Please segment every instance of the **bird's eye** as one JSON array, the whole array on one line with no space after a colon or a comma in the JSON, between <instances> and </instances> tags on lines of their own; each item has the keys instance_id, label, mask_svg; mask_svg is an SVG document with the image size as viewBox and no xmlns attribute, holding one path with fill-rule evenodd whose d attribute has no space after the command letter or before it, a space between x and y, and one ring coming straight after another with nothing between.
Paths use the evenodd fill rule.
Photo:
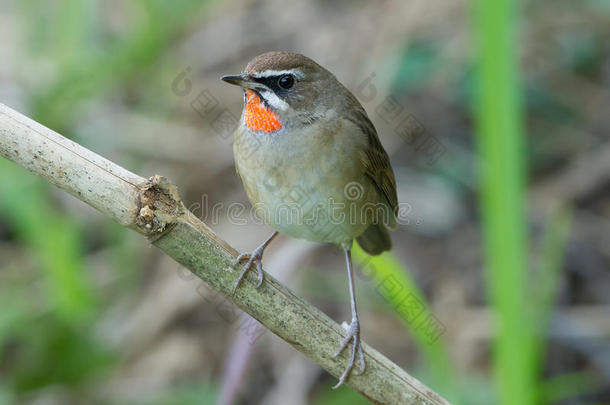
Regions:
<instances>
[{"instance_id":1,"label":"bird's eye","mask_svg":"<svg viewBox=\"0 0 610 405\"><path fill-rule=\"evenodd\" d=\"M295 81L293 75L287 74L285 74L280 77L278 81L278 85L283 89L289 89L293 86Z\"/></svg>"}]
</instances>

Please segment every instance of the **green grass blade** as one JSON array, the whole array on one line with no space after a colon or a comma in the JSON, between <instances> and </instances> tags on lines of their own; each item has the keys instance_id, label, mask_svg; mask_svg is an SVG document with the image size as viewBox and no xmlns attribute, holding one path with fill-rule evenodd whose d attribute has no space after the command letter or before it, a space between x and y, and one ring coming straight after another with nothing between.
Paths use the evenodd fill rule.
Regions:
<instances>
[{"instance_id":1,"label":"green grass blade","mask_svg":"<svg viewBox=\"0 0 610 405\"><path fill-rule=\"evenodd\" d=\"M570 227L570 214L565 210L558 210L552 214L542 241L540 260L537 270L533 275L530 285L530 293L531 301L529 301L531 320L534 330L532 346L532 366L535 377L541 378L545 351L545 343L548 327L553 311L553 305L559 284L559 277L563 264L565 246L568 239Z\"/></svg>"},{"instance_id":2,"label":"green grass blade","mask_svg":"<svg viewBox=\"0 0 610 405\"><path fill-rule=\"evenodd\" d=\"M516 2L508 0L487 1L481 0L472 0L475 44L478 53L476 62L477 86L476 120L478 148L481 160L481 203L489 293L494 312L496 335L494 346L494 365L500 403L508 405L531 405L534 399L534 380L531 347L531 327L526 316L526 290L528 266L527 241L525 210L525 176L524 151L517 52L515 45Z\"/></svg>"},{"instance_id":3,"label":"green grass blade","mask_svg":"<svg viewBox=\"0 0 610 405\"><path fill-rule=\"evenodd\" d=\"M370 256L355 243L352 248L353 257L356 263L362 271L373 283L376 289L390 305L398 315L413 338L419 350L423 354L427 368L427 372L433 380L432 382L425 381L450 400L457 398L456 375L451 364L447 348L443 339L444 327L440 320L434 316L425 298L410 275L408 271L392 253L387 252L377 256Z\"/></svg>"}]
</instances>

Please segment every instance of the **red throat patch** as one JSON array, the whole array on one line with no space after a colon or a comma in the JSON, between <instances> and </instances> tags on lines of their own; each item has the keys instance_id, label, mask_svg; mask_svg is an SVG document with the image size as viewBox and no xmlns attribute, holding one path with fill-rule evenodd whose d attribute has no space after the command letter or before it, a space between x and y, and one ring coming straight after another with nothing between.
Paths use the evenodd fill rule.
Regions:
<instances>
[{"instance_id":1,"label":"red throat patch","mask_svg":"<svg viewBox=\"0 0 610 405\"><path fill-rule=\"evenodd\" d=\"M247 128L252 131L263 131L267 133L282 129L282 124L278 116L270 109L264 105L257 94L251 90L246 89L246 103L244 113L244 121Z\"/></svg>"}]
</instances>

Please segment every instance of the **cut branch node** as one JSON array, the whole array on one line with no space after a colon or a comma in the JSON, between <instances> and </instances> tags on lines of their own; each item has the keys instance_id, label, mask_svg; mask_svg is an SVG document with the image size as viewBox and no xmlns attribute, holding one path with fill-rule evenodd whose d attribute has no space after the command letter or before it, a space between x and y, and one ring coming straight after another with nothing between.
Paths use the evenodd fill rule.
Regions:
<instances>
[{"instance_id":1,"label":"cut branch node","mask_svg":"<svg viewBox=\"0 0 610 405\"><path fill-rule=\"evenodd\" d=\"M150 238L157 238L170 227L177 222L179 218L185 214L186 209L179 195L177 187L164 177L159 175L155 175L145 182L140 188L140 192L138 198L138 215L135 221L136 225L144 234Z\"/></svg>"}]
</instances>

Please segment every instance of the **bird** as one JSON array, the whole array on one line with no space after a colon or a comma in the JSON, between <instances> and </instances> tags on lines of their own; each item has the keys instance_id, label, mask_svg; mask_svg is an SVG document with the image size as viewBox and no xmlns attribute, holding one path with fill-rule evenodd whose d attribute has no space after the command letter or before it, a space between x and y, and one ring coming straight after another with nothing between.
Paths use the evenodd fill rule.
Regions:
<instances>
[{"instance_id":1,"label":"bird","mask_svg":"<svg viewBox=\"0 0 610 405\"><path fill-rule=\"evenodd\" d=\"M358 355L359 367L357 375L364 373L366 367L360 334L351 251L354 239L368 254L377 255L392 248L388 229L396 229L398 206L395 176L388 155L383 147L374 126L360 102L332 73L306 56L294 52L275 51L262 54L251 60L241 74L222 76L222 80L243 89L244 108L234 136L233 150L236 170L254 210L275 232L252 252L239 254L234 265L245 262L233 288L234 295L248 270L255 266L258 274L257 289L264 282L262 260L264 251L279 233L313 242L334 244L343 250L347 268L352 320L348 326L345 322L346 335L333 357L339 356L350 344L351 351L347 365L334 388L343 385L353 370Z\"/></svg>"}]
</instances>

